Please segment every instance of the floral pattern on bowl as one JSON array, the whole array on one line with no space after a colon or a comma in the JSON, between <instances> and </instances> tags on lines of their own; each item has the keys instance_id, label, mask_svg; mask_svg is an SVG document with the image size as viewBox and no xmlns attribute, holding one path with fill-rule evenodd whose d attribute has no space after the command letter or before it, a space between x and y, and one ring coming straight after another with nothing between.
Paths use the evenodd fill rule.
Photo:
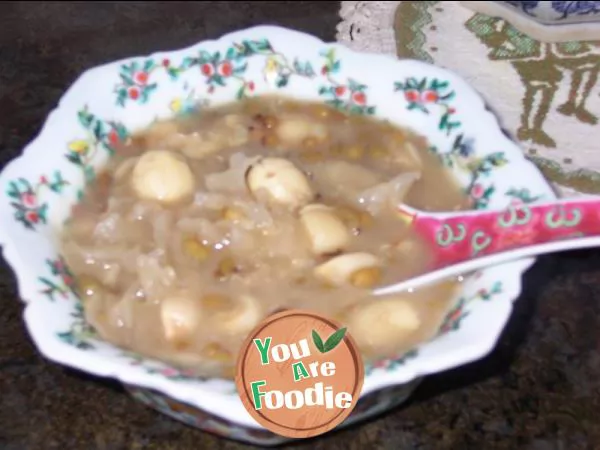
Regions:
<instances>
[{"instance_id":1,"label":"floral pattern on bowl","mask_svg":"<svg viewBox=\"0 0 600 450\"><path fill-rule=\"evenodd\" d=\"M197 379L188 373L107 344L85 322L70 273L57 253L54 238L83 189L114 151L116 143L159 118L188 113L204 107L251 96L274 93L323 102L353 114L372 115L412 128L429 138L431 149L454 174L479 209L499 208L513 202L530 202L554 198L554 193L535 166L525 159L517 146L506 137L478 94L454 73L421 62L357 53L336 44L327 44L303 33L265 25L233 33L215 41L206 41L185 49L118 61L86 71L65 94L57 107L49 116L39 135L25 149L22 156L11 162L1 174L0 237L4 255L17 277L20 295L26 303L25 316L26 326L40 352L48 359L95 375L115 378L122 382L138 399L182 421L230 438L267 446L282 440L263 429L246 412L232 382L218 379ZM520 293L522 274L534 261L525 259L490 268L470 276L435 340L403 356L380 361L368 368L360 404L346 423L352 423L394 406L405 399L421 377L474 361L490 352L509 317L513 302ZM184 405L188 415L177 414L177 405ZM196 410L196 420L188 412Z\"/></svg>"}]
</instances>

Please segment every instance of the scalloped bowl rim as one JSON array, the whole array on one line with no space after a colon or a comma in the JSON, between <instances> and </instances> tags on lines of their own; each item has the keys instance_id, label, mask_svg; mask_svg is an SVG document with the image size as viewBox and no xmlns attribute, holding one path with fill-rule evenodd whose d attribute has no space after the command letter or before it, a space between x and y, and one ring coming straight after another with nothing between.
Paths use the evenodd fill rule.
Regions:
<instances>
[{"instance_id":1,"label":"scalloped bowl rim","mask_svg":"<svg viewBox=\"0 0 600 450\"><path fill-rule=\"evenodd\" d=\"M274 26L256 26L229 33L218 39L202 41L182 49L156 52L151 54L124 58L88 69L75 80L60 99L56 108L49 113L40 131L18 156L9 162L0 173L0 179L5 182L6 174L14 171L40 151L38 145L50 132L55 122L69 119L61 116L63 107L86 81L101 76L109 69L114 69L129 61L149 58L158 59L168 56L174 58L209 45L223 45L254 36L267 37L271 40L301 42L303 47L318 50L324 48L334 48L341 59L360 59L365 67L385 66L393 69L416 67L437 74L443 74L464 97L469 97L470 110L477 112L480 126L490 132L490 140L494 139L518 158L517 151L522 157L521 165L529 165L528 170L541 176L537 168L523 156L518 146L502 133L497 119L486 107L483 99L467 82L453 72L417 60L398 60L390 56L355 51L336 43L328 43L306 33ZM176 400L190 404L243 426L263 430L248 414L237 396L230 396L198 386L196 382L168 380L152 374L143 375L133 372L123 363L113 361L101 367L94 361L98 358L93 352L72 354L56 347L53 342L45 341L40 322L45 308L31 301L40 295L28 275L28 266L19 253L20 243L11 240L8 232L0 227L0 242L4 258L15 274L20 298L25 302L24 317L28 331L39 351L49 360L93 375L116 379L123 383L158 391ZM534 263L535 258L525 258L485 270L498 270L514 284L512 292L506 294L509 298L509 310L503 319L497 335L486 342L479 341L461 349L460 357L450 353L444 359L437 355L435 360L421 364L419 370L381 373L366 376L362 396L388 386L406 383L423 376L466 364L487 355L494 347L510 315L512 303L521 292L521 275ZM550 197L555 196L549 184L543 179ZM364 71L364 78L372 78L373 70Z\"/></svg>"}]
</instances>

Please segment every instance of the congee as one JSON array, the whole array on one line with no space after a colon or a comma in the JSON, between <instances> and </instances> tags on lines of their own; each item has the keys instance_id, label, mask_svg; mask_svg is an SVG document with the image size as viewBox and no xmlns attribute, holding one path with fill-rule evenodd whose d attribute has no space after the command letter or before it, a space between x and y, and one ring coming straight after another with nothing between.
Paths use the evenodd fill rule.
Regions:
<instances>
[{"instance_id":1,"label":"congee","mask_svg":"<svg viewBox=\"0 0 600 450\"><path fill-rule=\"evenodd\" d=\"M76 281L87 319L103 339L116 345L206 376L232 377L238 349L250 330L269 314L290 308L312 310L343 322L358 343L366 361L401 354L434 337L454 300L457 282L448 281L405 294L374 298L371 293L375 287L396 282L426 271L432 251L397 215L394 207L402 202L425 211L467 209L467 197L438 159L427 150L427 141L410 131L364 116L350 116L322 104L305 103L277 97L261 97L203 110L185 117L158 122L121 143L107 166L86 189L83 199L75 206L61 236L62 254Z\"/></svg>"}]
</instances>

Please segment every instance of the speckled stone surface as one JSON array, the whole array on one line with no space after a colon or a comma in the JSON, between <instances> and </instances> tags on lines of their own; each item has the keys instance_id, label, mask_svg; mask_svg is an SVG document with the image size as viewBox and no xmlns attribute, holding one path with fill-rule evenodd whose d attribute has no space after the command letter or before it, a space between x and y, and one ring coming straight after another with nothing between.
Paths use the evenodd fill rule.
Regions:
<instances>
[{"instance_id":1,"label":"speckled stone surface","mask_svg":"<svg viewBox=\"0 0 600 450\"><path fill-rule=\"evenodd\" d=\"M295 445L297 449L490 449L567 450L600 449L600 253L578 252L543 258L525 277L524 290L513 316L495 351L488 358L460 369L426 379L410 403L368 424ZM337 21L338 2L277 1L273 2L111 2L103 4L94 2L1 2L0 7L0 166L10 159L37 133L43 120L65 90L83 69L119 58L180 47L250 25L267 23L293 27L332 41ZM93 450L152 449L168 450L241 449L245 446L223 440L182 425L132 401L115 383L100 380L45 362L35 350L24 328L13 275L3 262L0 268L0 450L77 449Z\"/></svg>"}]
</instances>

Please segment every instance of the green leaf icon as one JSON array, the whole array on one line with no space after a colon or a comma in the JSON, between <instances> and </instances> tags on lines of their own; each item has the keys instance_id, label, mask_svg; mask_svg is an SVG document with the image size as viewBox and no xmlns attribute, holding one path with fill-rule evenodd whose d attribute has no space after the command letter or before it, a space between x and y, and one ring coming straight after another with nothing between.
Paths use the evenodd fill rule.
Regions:
<instances>
[{"instance_id":1,"label":"green leaf icon","mask_svg":"<svg viewBox=\"0 0 600 450\"><path fill-rule=\"evenodd\" d=\"M312 331L312 335L313 341L318 350L322 353L326 353L334 349L343 339L345 335L347 328L343 328L336 331L323 343L322 339L319 335L315 330Z\"/></svg>"},{"instance_id":2,"label":"green leaf icon","mask_svg":"<svg viewBox=\"0 0 600 450\"><path fill-rule=\"evenodd\" d=\"M324 349L323 354L332 350L341 342L344 337L346 332L346 328L342 328L333 333L327 340L324 345Z\"/></svg>"},{"instance_id":3,"label":"green leaf icon","mask_svg":"<svg viewBox=\"0 0 600 450\"><path fill-rule=\"evenodd\" d=\"M324 353L324 345L322 340L318 333L314 330L312 330L312 335L313 341L318 350L322 353Z\"/></svg>"}]
</instances>

